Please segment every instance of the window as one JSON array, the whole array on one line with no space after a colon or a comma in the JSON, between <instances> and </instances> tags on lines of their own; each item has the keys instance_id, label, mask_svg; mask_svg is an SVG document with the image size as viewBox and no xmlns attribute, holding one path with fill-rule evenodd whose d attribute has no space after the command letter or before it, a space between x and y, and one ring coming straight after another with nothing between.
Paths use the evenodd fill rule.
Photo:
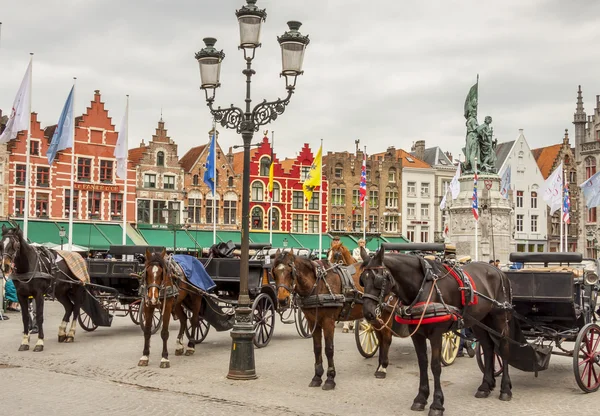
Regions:
<instances>
[{"instance_id":1,"label":"window","mask_svg":"<svg viewBox=\"0 0 600 416\"><path fill-rule=\"evenodd\" d=\"M407 206L407 217L410 218L415 218L416 216L416 204L414 203L408 203Z\"/></svg>"},{"instance_id":2,"label":"window","mask_svg":"<svg viewBox=\"0 0 600 416\"><path fill-rule=\"evenodd\" d=\"M293 214L292 217L292 232L297 233L302 233L304 232L303 227L304 215L302 214Z\"/></svg>"},{"instance_id":3,"label":"window","mask_svg":"<svg viewBox=\"0 0 600 416\"><path fill-rule=\"evenodd\" d=\"M48 218L48 205L49 195L44 193L37 193L36 196L36 216L39 218Z\"/></svg>"},{"instance_id":4,"label":"window","mask_svg":"<svg viewBox=\"0 0 600 416\"><path fill-rule=\"evenodd\" d=\"M281 191L280 186L278 183L274 182L273 185L273 189L272 194L273 202L280 202L281 196Z\"/></svg>"},{"instance_id":5,"label":"window","mask_svg":"<svg viewBox=\"0 0 600 416\"><path fill-rule=\"evenodd\" d=\"M344 206L345 204L345 189L343 188L333 188L331 192L331 197L332 203L331 201L332 206Z\"/></svg>"},{"instance_id":6,"label":"window","mask_svg":"<svg viewBox=\"0 0 600 416\"><path fill-rule=\"evenodd\" d=\"M398 206L398 195L397 191L386 191L386 200L385 204L386 208L397 208Z\"/></svg>"},{"instance_id":7,"label":"window","mask_svg":"<svg viewBox=\"0 0 600 416\"><path fill-rule=\"evenodd\" d=\"M17 185L25 185L26 177L27 172L26 174L27 168L26 170L26 165L22 164L17 164L16 167L15 181Z\"/></svg>"},{"instance_id":8,"label":"window","mask_svg":"<svg viewBox=\"0 0 600 416\"><path fill-rule=\"evenodd\" d=\"M538 215L532 215L531 218L531 232L535 233L538 232Z\"/></svg>"},{"instance_id":9,"label":"window","mask_svg":"<svg viewBox=\"0 0 600 416\"><path fill-rule=\"evenodd\" d=\"M292 209L296 209L299 210L304 209L304 195L302 191L293 191L292 208Z\"/></svg>"},{"instance_id":10,"label":"window","mask_svg":"<svg viewBox=\"0 0 600 416\"><path fill-rule=\"evenodd\" d=\"M551 234L554 235L558 235L559 233L559 219L558 215L553 215L551 218Z\"/></svg>"},{"instance_id":11,"label":"window","mask_svg":"<svg viewBox=\"0 0 600 416\"><path fill-rule=\"evenodd\" d=\"M429 183L421 183L421 196L429 197L430 189Z\"/></svg>"},{"instance_id":12,"label":"window","mask_svg":"<svg viewBox=\"0 0 600 416\"><path fill-rule=\"evenodd\" d=\"M376 215L369 215L369 228L370 232L376 232L380 231L378 229L379 224L378 223L378 216Z\"/></svg>"},{"instance_id":13,"label":"window","mask_svg":"<svg viewBox=\"0 0 600 416\"><path fill-rule=\"evenodd\" d=\"M408 196L416 196L416 182L408 182L407 185L407 192Z\"/></svg>"},{"instance_id":14,"label":"window","mask_svg":"<svg viewBox=\"0 0 600 416\"><path fill-rule=\"evenodd\" d=\"M168 204L168 216L167 223L170 224L174 224L176 225L181 223L180 219L181 207L181 203L178 201L169 201Z\"/></svg>"},{"instance_id":15,"label":"window","mask_svg":"<svg viewBox=\"0 0 600 416\"><path fill-rule=\"evenodd\" d=\"M15 193L15 215L18 217L23 217L24 215L25 199L25 193L21 191L19 191Z\"/></svg>"},{"instance_id":16,"label":"window","mask_svg":"<svg viewBox=\"0 0 600 416\"><path fill-rule=\"evenodd\" d=\"M30 155L40 156L40 142L36 140L31 140L30 143Z\"/></svg>"},{"instance_id":17,"label":"window","mask_svg":"<svg viewBox=\"0 0 600 416\"><path fill-rule=\"evenodd\" d=\"M199 176L198 174L194 174L193 176L192 183L193 186L198 186L199 184Z\"/></svg>"},{"instance_id":18,"label":"window","mask_svg":"<svg viewBox=\"0 0 600 416\"><path fill-rule=\"evenodd\" d=\"M588 179L596 173L596 160L593 156L588 156L585 160L585 172L586 178L585 176L586 181Z\"/></svg>"},{"instance_id":19,"label":"window","mask_svg":"<svg viewBox=\"0 0 600 416\"><path fill-rule=\"evenodd\" d=\"M343 179L343 167L341 164L337 164L335 167L334 172L334 178L337 179Z\"/></svg>"},{"instance_id":20,"label":"window","mask_svg":"<svg viewBox=\"0 0 600 416\"><path fill-rule=\"evenodd\" d=\"M158 154L157 155L156 162L157 166L164 166L165 162L165 157L164 152L160 151L156 153Z\"/></svg>"},{"instance_id":21,"label":"window","mask_svg":"<svg viewBox=\"0 0 600 416\"><path fill-rule=\"evenodd\" d=\"M100 163L100 181L103 182L112 182L113 180L113 161L105 160L101 160Z\"/></svg>"},{"instance_id":22,"label":"window","mask_svg":"<svg viewBox=\"0 0 600 416\"><path fill-rule=\"evenodd\" d=\"M596 211L596 207L593 208L589 209L588 208L587 222L594 223L597 221Z\"/></svg>"},{"instance_id":23,"label":"window","mask_svg":"<svg viewBox=\"0 0 600 416\"><path fill-rule=\"evenodd\" d=\"M237 210L237 202L238 198L237 194L232 192L228 192L224 198L224 224L228 225L232 225L236 224Z\"/></svg>"},{"instance_id":24,"label":"window","mask_svg":"<svg viewBox=\"0 0 600 416\"><path fill-rule=\"evenodd\" d=\"M152 202L152 222L155 224L165 224L166 220L164 216L163 217L163 212L166 207L167 206L165 201L159 201L155 200L153 201Z\"/></svg>"},{"instance_id":25,"label":"window","mask_svg":"<svg viewBox=\"0 0 600 416\"><path fill-rule=\"evenodd\" d=\"M175 176L169 176L165 175L164 178L163 188L166 189L174 190L175 188Z\"/></svg>"},{"instance_id":26,"label":"window","mask_svg":"<svg viewBox=\"0 0 600 416\"><path fill-rule=\"evenodd\" d=\"M150 223L150 202L152 201L148 200L141 199L137 201L137 222L142 223Z\"/></svg>"},{"instance_id":27,"label":"window","mask_svg":"<svg viewBox=\"0 0 600 416\"><path fill-rule=\"evenodd\" d=\"M588 258L596 258L596 253L594 240L587 240L586 245L586 253Z\"/></svg>"},{"instance_id":28,"label":"window","mask_svg":"<svg viewBox=\"0 0 600 416\"><path fill-rule=\"evenodd\" d=\"M524 192L522 191L517 191L516 204L517 208L522 208L523 206L523 198Z\"/></svg>"},{"instance_id":29,"label":"window","mask_svg":"<svg viewBox=\"0 0 600 416\"><path fill-rule=\"evenodd\" d=\"M358 207L360 204L360 190L358 189L353 189L352 194L352 206L354 207Z\"/></svg>"},{"instance_id":30,"label":"window","mask_svg":"<svg viewBox=\"0 0 600 416\"><path fill-rule=\"evenodd\" d=\"M421 242L426 243L424 242L429 242L429 227L423 227L422 226L420 236L421 234Z\"/></svg>"},{"instance_id":31,"label":"window","mask_svg":"<svg viewBox=\"0 0 600 416\"><path fill-rule=\"evenodd\" d=\"M88 218L100 218L102 194L101 192L96 192L88 191Z\"/></svg>"},{"instance_id":32,"label":"window","mask_svg":"<svg viewBox=\"0 0 600 416\"><path fill-rule=\"evenodd\" d=\"M425 219L429 218L429 204L421 204L421 218Z\"/></svg>"},{"instance_id":33,"label":"window","mask_svg":"<svg viewBox=\"0 0 600 416\"><path fill-rule=\"evenodd\" d=\"M358 213L354 212L353 211L352 220L352 230L357 231L361 231L362 229L362 215Z\"/></svg>"},{"instance_id":34,"label":"window","mask_svg":"<svg viewBox=\"0 0 600 416\"><path fill-rule=\"evenodd\" d=\"M577 182L576 175L576 171L570 171L569 174L569 182L573 184Z\"/></svg>"},{"instance_id":35,"label":"window","mask_svg":"<svg viewBox=\"0 0 600 416\"><path fill-rule=\"evenodd\" d=\"M531 208L537 208L537 193L536 191L532 191L531 194Z\"/></svg>"},{"instance_id":36,"label":"window","mask_svg":"<svg viewBox=\"0 0 600 416\"><path fill-rule=\"evenodd\" d=\"M188 218L191 223L197 224L201 222L201 204L202 200L198 198L188 198Z\"/></svg>"},{"instance_id":37,"label":"window","mask_svg":"<svg viewBox=\"0 0 600 416\"><path fill-rule=\"evenodd\" d=\"M111 193L111 219L119 219L122 217L123 209L123 194L119 193Z\"/></svg>"},{"instance_id":38,"label":"window","mask_svg":"<svg viewBox=\"0 0 600 416\"><path fill-rule=\"evenodd\" d=\"M64 217L69 217L70 213L70 189L65 189ZM75 189L74 193L73 208L73 216L74 218L78 218L79 206L79 191Z\"/></svg>"},{"instance_id":39,"label":"window","mask_svg":"<svg viewBox=\"0 0 600 416\"><path fill-rule=\"evenodd\" d=\"M341 214L337 213L339 214L332 214L331 219L331 230L336 231L342 231L344 230L345 218L345 214Z\"/></svg>"},{"instance_id":40,"label":"window","mask_svg":"<svg viewBox=\"0 0 600 416\"><path fill-rule=\"evenodd\" d=\"M319 215L308 215L308 232L316 234L319 233Z\"/></svg>"},{"instance_id":41,"label":"window","mask_svg":"<svg viewBox=\"0 0 600 416\"><path fill-rule=\"evenodd\" d=\"M88 158L78 158L77 177L78 180L83 181L90 181L91 179L91 166L92 160Z\"/></svg>"},{"instance_id":42,"label":"window","mask_svg":"<svg viewBox=\"0 0 600 416\"><path fill-rule=\"evenodd\" d=\"M537 251L539 252L543 252L545 251L544 246L544 244L538 244L537 247Z\"/></svg>"},{"instance_id":43,"label":"window","mask_svg":"<svg viewBox=\"0 0 600 416\"><path fill-rule=\"evenodd\" d=\"M367 166L366 171L366 181L369 182L371 181L371 171L369 166Z\"/></svg>"},{"instance_id":44,"label":"window","mask_svg":"<svg viewBox=\"0 0 600 416\"><path fill-rule=\"evenodd\" d=\"M269 177L270 169L270 165L271 163L269 157L262 157L260 160L260 171L259 175L262 176Z\"/></svg>"},{"instance_id":45,"label":"window","mask_svg":"<svg viewBox=\"0 0 600 416\"><path fill-rule=\"evenodd\" d=\"M395 183L396 181L396 172L393 168L389 170L388 175L388 182L391 183Z\"/></svg>"},{"instance_id":46,"label":"window","mask_svg":"<svg viewBox=\"0 0 600 416\"><path fill-rule=\"evenodd\" d=\"M264 190L262 182L257 181L252 184L252 201L263 201Z\"/></svg>"},{"instance_id":47,"label":"window","mask_svg":"<svg viewBox=\"0 0 600 416\"><path fill-rule=\"evenodd\" d=\"M407 235L406 233L407 239L411 242L415 242L415 227L413 226L408 226L407 229Z\"/></svg>"},{"instance_id":48,"label":"window","mask_svg":"<svg viewBox=\"0 0 600 416\"><path fill-rule=\"evenodd\" d=\"M318 192L313 192L311 200L309 202L308 209L311 210L319 210L320 206L320 193Z\"/></svg>"},{"instance_id":49,"label":"window","mask_svg":"<svg viewBox=\"0 0 600 416\"><path fill-rule=\"evenodd\" d=\"M376 208L379 206L378 199L378 191L376 190L372 190L370 191L369 192L369 207L372 208Z\"/></svg>"},{"instance_id":50,"label":"window","mask_svg":"<svg viewBox=\"0 0 600 416\"><path fill-rule=\"evenodd\" d=\"M229 187L233 187L234 185L234 180L233 176L229 176L228 179L228 185Z\"/></svg>"},{"instance_id":51,"label":"window","mask_svg":"<svg viewBox=\"0 0 600 416\"><path fill-rule=\"evenodd\" d=\"M535 244L528 244L528 252L535 252Z\"/></svg>"},{"instance_id":52,"label":"window","mask_svg":"<svg viewBox=\"0 0 600 416\"><path fill-rule=\"evenodd\" d=\"M257 207L256 207L252 209L251 217L252 223L252 227L250 228L257 230L262 230L263 228L263 212L261 208Z\"/></svg>"},{"instance_id":53,"label":"window","mask_svg":"<svg viewBox=\"0 0 600 416\"><path fill-rule=\"evenodd\" d=\"M398 228L398 217L394 215L389 215L385 217L385 231L388 232L397 232Z\"/></svg>"},{"instance_id":54,"label":"window","mask_svg":"<svg viewBox=\"0 0 600 416\"><path fill-rule=\"evenodd\" d=\"M49 182L50 168L48 167L37 167L37 175L36 173L37 185L39 187L49 187Z\"/></svg>"},{"instance_id":55,"label":"window","mask_svg":"<svg viewBox=\"0 0 600 416\"><path fill-rule=\"evenodd\" d=\"M526 248L525 244L517 244L517 252L525 252L525 246Z\"/></svg>"},{"instance_id":56,"label":"window","mask_svg":"<svg viewBox=\"0 0 600 416\"><path fill-rule=\"evenodd\" d=\"M524 217L522 214L518 214L517 216L516 225L516 231L521 232L523 231L523 221Z\"/></svg>"},{"instance_id":57,"label":"window","mask_svg":"<svg viewBox=\"0 0 600 416\"><path fill-rule=\"evenodd\" d=\"M303 182L306 180L311 167L309 166L301 166L301 170L300 181Z\"/></svg>"},{"instance_id":58,"label":"window","mask_svg":"<svg viewBox=\"0 0 600 416\"><path fill-rule=\"evenodd\" d=\"M279 230L280 222L280 214L278 210L276 209L271 209L273 210L269 210L269 212L271 216L271 224L272 230Z\"/></svg>"},{"instance_id":59,"label":"window","mask_svg":"<svg viewBox=\"0 0 600 416\"><path fill-rule=\"evenodd\" d=\"M156 188L156 174L144 174L144 188Z\"/></svg>"}]
</instances>

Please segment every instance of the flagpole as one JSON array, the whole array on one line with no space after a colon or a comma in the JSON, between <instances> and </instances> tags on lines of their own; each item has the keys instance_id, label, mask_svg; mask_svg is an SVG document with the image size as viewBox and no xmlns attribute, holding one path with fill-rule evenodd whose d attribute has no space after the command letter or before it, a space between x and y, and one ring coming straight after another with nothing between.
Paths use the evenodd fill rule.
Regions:
<instances>
[{"instance_id":1,"label":"flagpole","mask_svg":"<svg viewBox=\"0 0 600 416\"><path fill-rule=\"evenodd\" d=\"M273 208L274 188L274 184L273 184L273 188L271 191L270 205L269 216L269 243L272 247L272 225L273 219L272 221ZM274 131L271 131L271 164L275 163L274 162L273 160L274 150ZM270 187L271 183L269 181L268 187ZM274 177L273 178L273 182L274 182ZM270 169L271 171L271 166Z\"/></svg>"},{"instance_id":2,"label":"flagpole","mask_svg":"<svg viewBox=\"0 0 600 416\"><path fill-rule=\"evenodd\" d=\"M124 204L122 210L123 215L122 234L122 245L127 245L127 235L126 231L127 225L127 207L128 185L128 158L125 161L125 169L124 188ZM125 112L126 122L126 135L125 137L127 145L125 146L128 152L128 126L129 104L129 95L126 95L126 108Z\"/></svg>"},{"instance_id":3,"label":"flagpole","mask_svg":"<svg viewBox=\"0 0 600 416\"><path fill-rule=\"evenodd\" d=\"M32 75L33 69L32 65L33 61L33 53L30 53L30 62L31 70L29 74L29 104L27 129L26 150L26 161L25 202L23 232L24 240L27 241L28 237L28 225L30 205L30 197L29 193L30 187L30 178L31 174L30 157L31 128L32 94Z\"/></svg>"},{"instance_id":4,"label":"flagpole","mask_svg":"<svg viewBox=\"0 0 600 416\"><path fill-rule=\"evenodd\" d=\"M322 164L322 155L323 139L321 139L321 153L319 185L320 190L319 197L319 224L318 222L319 228L319 251L318 258L320 261L322 254L322 219L323 197L323 182L322 171L323 173Z\"/></svg>"},{"instance_id":5,"label":"flagpole","mask_svg":"<svg viewBox=\"0 0 600 416\"><path fill-rule=\"evenodd\" d=\"M366 246L366 231L367 217L366 219L367 211L367 203L368 199L367 198L367 194L366 183L365 184L365 196L363 200L363 239L365 242L365 248ZM365 165L366 163L366 146L364 146L364 153L363 157L365 161ZM366 178L365 181L366 182Z\"/></svg>"},{"instance_id":6,"label":"flagpole","mask_svg":"<svg viewBox=\"0 0 600 416\"><path fill-rule=\"evenodd\" d=\"M475 261L479 261L478 256L478 220L479 219L475 218ZM474 191L476 195L477 203L477 210L479 206L478 190L478 187L476 187ZM477 157L475 157L474 160L475 164L474 169L475 175L477 175Z\"/></svg>"},{"instance_id":7,"label":"flagpole","mask_svg":"<svg viewBox=\"0 0 600 416\"><path fill-rule=\"evenodd\" d=\"M73 95L72 99L73 117L71 133L72 134L71 161L70 189L69 214L69 222L68 229L69 227L68 238L68 251L72 251L73 245L73 239L74 197L74 188L75 166L75 127L76 124L75 119L75 107L76 85L76 76L73 79Z\"/></svg>"},{"instance_id":8,"label":"flagpole","mask_svg":"<svg viewBox=\"0 0 600 416\"><path fill-rule=\"evenodd\" d=\"M560 236L559 251L562 252L564 251L563 240L563 229L564 223L563 225L564 213L564 165L561 173L562 177L561 196L560 201L561 199L561 207L559 216L560 226Z\"/></svg>"},{"instance_id":9,"label":"flagpole","mask_svg":"<svg viewBox=\"0 0 600 416\"><path fill-rule=\"evenodd\" d=\"M217 201L215 196L216 192L217 183L216 166L216 154L213 156L213 204L212 216L213 224L213 245L217 244L216 243L216 219ZM214 151L216 152L216 122L213 117L213 135L212 139L215 143L213 143Z\"/></svg>"}]
</instances>

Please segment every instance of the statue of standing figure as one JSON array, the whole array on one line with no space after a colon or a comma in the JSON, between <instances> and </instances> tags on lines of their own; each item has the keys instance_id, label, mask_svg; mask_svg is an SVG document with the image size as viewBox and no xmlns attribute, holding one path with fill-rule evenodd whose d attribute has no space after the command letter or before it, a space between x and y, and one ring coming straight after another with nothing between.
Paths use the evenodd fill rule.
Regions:
<instances>
[{"instance_id":1,"label":"statue of standing figure","mask_svg":"<svg viewBox=\"0 0 600 416\"><path fill-rule=\"evenodd\" d=\"M461 170L463 174L473 174L476 168L477 172L498 173L495 166L496 158L495 150L498 141L493 139L493 129L491 126L492 120L491 116L486 116L484 124L479 125L477 119L478 95L478 81L471 88L465 101L464 112L467 128L465 154L465 162L461 164Z\"/></svg>"}]
</instances>

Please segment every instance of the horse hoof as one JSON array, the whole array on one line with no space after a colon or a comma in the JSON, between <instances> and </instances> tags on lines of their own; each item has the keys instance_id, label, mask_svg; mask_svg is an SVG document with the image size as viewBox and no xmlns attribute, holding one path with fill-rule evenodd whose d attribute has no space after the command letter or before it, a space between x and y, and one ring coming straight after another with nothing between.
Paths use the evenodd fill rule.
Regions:
<instances>
[{"instance_id":1,"label":"horse hoof","mask_svg":"<svg viewBox=\"0 0 600 416\"><path fill-rule=\"evenodd\" d=\"M180 350L175 350L175 355L178 356L182 356L184 354L184 350L182 349L178 349Z\"/></svg>"},{"instance_id":2,"label":"horse hoof","mask_svg":"<svg viewBox=\"0 0 600 416\"><path fill-rule=\"evenodd\" d=\"M381 371L376 371L375 373L375 377L379 379L385 379L386 377L386 373Z\"/></svg>"},{"instance_id":3,"label":"horse hoof","mask_svg":"<svg viewBox=\"0 0 600 416\"><path fill-rule=\"evenodd\" d=\"M327 391L332 390L335 388L336 384L333 380L326 380L323 386L322 385L322 390L323 390Z\"/></svg>"},{"instance_id":4,"label":"horse hoof","mask_svg":"<svg viewBox=\"0 0 600 416\"><path fill-rule=\"evenodd\" d=\"M190 349L189 349L185 351L185 355L187 356L191 356L194 355L195 351L196 350Z\"/></svg>"},{"instance_id":5,"label":"horse hoof","mask_svg":"<svg viewBox=\"0 0 600 416\"><path fill-rule=\"evenodd\" d=\"M43 345L36 345L33 350L33 352L42 352L44 348Z\"/></svg>"},{"instance_id":6,"label":"horse hoof","mask_svg":"<svg viewBox=\"0 0 600 416\"><path fill-rule=\"evenodd\" d=\"M411 407L411 410L414 411L424 411L426 403L413 403Z\"/></svg>"},{"instance_id":7,"label":"horse hoof","mask_svg":"<svg viewBox=\"0 0 600 416\"><path fill-rule=\"evenodd\" d=\"M429 416L443 416L444 412L444 410L440 409L436 409L430 408L428 415Z\"/></svg>"},{"instance_id":8,"label":"horse hoof","mask_svg":"<svg viewBox=\"0 0 600 416\"><path fill-rule=\"evenodd\" d=\"M170 368L170 363L169 361L165 361L160 363L160 368Z\"/></svg>"},{"instance_id":9,"label":"horse hoof","mask_svg":"<svg viewBox=\"0 0 600 416\"><path fill-rule=\"evenodd\" d=\"M18 351L28 351L29 349L29 345L23 344L19 347Z\"/></svg>"},{"instance_id":10,"label":"horse hoof","mask_svg":"<svg viewBox=\"0 0 600 416\"><path fill-rule=\"evenodd\" d=\"M313 379L309 385L309 387L320 387L322 383L322 380L320 379Z\"/></svg>"},{"instance_id":11,"label":"horse hoof","mask_svg":"<svg viewBox=\"0 0 600 416\"><path fill-rule=\"evenodd\" d=\"M138 366L148 366L148 360L141 360L138 362Z\"/></svg>"},{"instance_id":12,"label":"horse hoof","mask_svg":"<svg viewBox=\"0 0 600 416\"><path fill-rule=\"evenodd\" d=\"M64 342L67 343L73 343L74 341L74 337L67 336Z\"/></svg>"},{"instance_id":13,"label":"horse hoof","mask_svg":"<svg viewBox=\"0 0 600 416\"><path fill-rule=\"evenodd\" d=\"M342 332L344 333L348 333L349 331L349 329L347 328L343 328Z\"/></svg>"},{"instance_id":14,"label":"horse hoof","mask_svg":"<svg viewBox=\"0 0 600 416\"><path fill-rule=\"evenodd\" d=\"M491 393L490 391L478 390L475 395L476 398L485 398L489 397L490 393Z\"/></svg>"},{"instance_id":15,"label":"horse hoof","mask_svg":"<svg viewBox=\"0 0 600 416\"><path fill-rule=\"evenodd\" d=\"M511 401L512 397L512 393L501 393L499 397L500 400L503 401Z\"/></svg>"},{"instance_id":16,"label":"horse hoof","mask_svg":"<svg viewBox=\"0 0 600 416\"><path fill-rule=\"evenodd\" d=\"M65 342L66 338L66 335L59 335L58 338L58 342L61 343Z\"/></svg>"}]
</instances>

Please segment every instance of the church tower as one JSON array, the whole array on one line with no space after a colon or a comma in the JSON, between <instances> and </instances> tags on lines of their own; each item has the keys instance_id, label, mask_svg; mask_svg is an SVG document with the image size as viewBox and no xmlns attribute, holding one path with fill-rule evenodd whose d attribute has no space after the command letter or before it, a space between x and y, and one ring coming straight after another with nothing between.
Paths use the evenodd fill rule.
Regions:
<instances>
[{"instance_id":1,"label":"church tower","mask_svg":"<svg viewBox=\"0 0 600 416\"><path fill-rule=\"evenodd\" d=\"M574 114L574 119L573 123L575 126L575 158L576 162L581 162L581 146L586 140L586 127L587 119L586 114L584 110L583 103L581 86L579 84L577 98L576 111Z\"/></svg>"}]
</instances>

